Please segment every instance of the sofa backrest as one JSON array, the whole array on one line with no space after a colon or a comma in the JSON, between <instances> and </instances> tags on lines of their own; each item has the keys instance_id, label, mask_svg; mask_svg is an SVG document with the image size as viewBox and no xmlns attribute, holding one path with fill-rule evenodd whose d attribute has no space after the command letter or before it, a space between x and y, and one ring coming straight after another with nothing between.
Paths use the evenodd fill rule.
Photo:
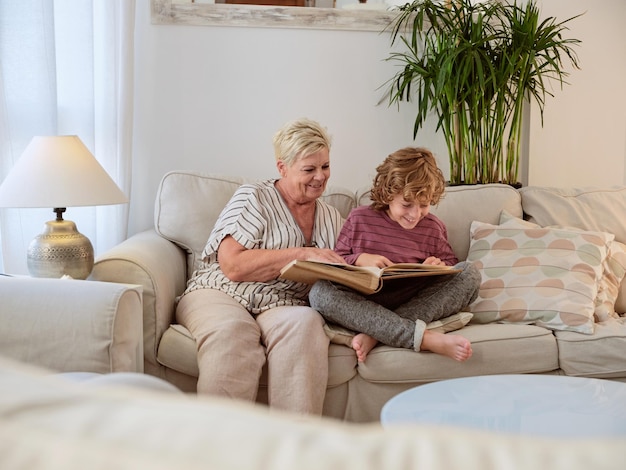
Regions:
<instances>
[{"instance_id":1,"label":"sofa backrest","mask_svg":"<svg viewBox=\"0 0 626 470\"><path fill-rule=\"evenodd\" d=\"M188 255L188 277L197 266L210 233L223 208L240 185L254 181L254 179L185 171L171 171L164 176L158 188L155 204L154 222L157 233L184 249ZM465 259L469 249L469 228L473 219L497 225L502 208L518 217L522 216L521 200L518 191L507 185L493 184L489 185L457 186L448 188L444 197L432 211L446 223L451 244L458 258ZM345 218L354 206L369 204L369 187L363 187L355 190L329 186L323 197L324 201L336 207Z\"/></svg>"},{"instance_id":2,"label":"sofa backrest","mask_svg":"<svg viewBox=\"0 0 626 470\"><path fill-rule=\"evenodd\" d=\"M488 185L465 185L448 187L443 198L438 205L432 208L432 213L441 219L447 226L449 240L459 260L465 260L469 251L470 241L470 228L472 221L479 221L498 225L502 209L517 217L523 216L521 201L518 191L509 185L501 184L490 184Z\"/></svg>"},{"instance_id":3,"label":"sofa backrest","mask_svg":"<svg viewBox=\"0 0 626 470\"><path fill-rule=\"evenodd\" d=\"M186 251L188 255L187 271L188 278L197 266L211 231L222 210L240 185L254 181L254 179L219 175L204 174L190 171L173 171L166 174L161 181L156 195L154 219L155 229L161 236L175 243ZM322 200L337 208L345 218L356 203L354 192L338 187L328 186Z\"/></svg>"},{"instance_id":4,"label":"sofa backrest","mask_svg":"<svg viewBox=\"0 0 626 470\"><path fill-rule=\"evenodd\" d=\"M569 226L583 229L613 233L617 241L626 243L626 187L598 188L573 188L525 187L519 190L505 184L467 185L448 187L442 201L431 210L447 225L449 240L459 260L465 260L469 251L470 239L469 232L471 224L474 220L499 225L502 209L516 217L523 217L542 226ZM189 171L172 171L164 176L158 188L155 204L154 222L157 233L181 247L187 252L187 274L189 277L197 265L210 233L223 208L240 185L255 180L237 177L197 173ZM353 190L329 186L323 197L326 202L336 207L345 218L353 207L370 203L368 186ZM616 308L621 312L626 311L626 281L621 286Z\"/></svg>"},{"instance_id":5,"label":"sofa backrest","mask_svg":"<svg viewBox=\"0 0 626 470\"><path fill-rule=\"evenodd\" d=\"M528 220L542 226L568 226L586 230L606 232L614 234L616 240L622 243L626 243L626 187L618 186L603 188L594 187L560 188L529 186L520 189L524 211Z\"/></svg>"}]
</instances>

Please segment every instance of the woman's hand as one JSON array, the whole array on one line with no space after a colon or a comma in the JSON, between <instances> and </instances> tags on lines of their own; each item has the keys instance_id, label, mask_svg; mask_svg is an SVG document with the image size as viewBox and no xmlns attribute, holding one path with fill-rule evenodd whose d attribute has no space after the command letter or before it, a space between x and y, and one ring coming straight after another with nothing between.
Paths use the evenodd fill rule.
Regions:
<instances>
[{"instance_id":1,"label":"woman's hand","mask_svg":"<svg viewBox=\"0 0 626 470\"><path fill-rule=\"evenodd\" d=\"M345 263L345 260L333 250L329 249L315 248L311 247L303 248L304 252L304 256L303 260L308 261L315 261L335 263Z\"/></svg>"},{"instance_id":2,"label":"woman's hand","mask_svg":"<svg viewBox=\"0 0 626 470\"><path fill-rule=\"evenodd\" d=\"M357 259L355 263L356 266L372 267L383 268L392 264L393 264L389 259L381 255L372 254L368 253L362 253Z\"/></svg>"}]
</instances>

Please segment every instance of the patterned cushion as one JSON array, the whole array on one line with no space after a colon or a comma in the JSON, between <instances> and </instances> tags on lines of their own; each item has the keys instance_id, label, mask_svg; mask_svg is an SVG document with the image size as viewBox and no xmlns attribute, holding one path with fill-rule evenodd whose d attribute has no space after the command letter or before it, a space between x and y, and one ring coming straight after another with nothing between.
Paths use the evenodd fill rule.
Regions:
<instances>
[{"instance_id":1,"label":"patterned cushion","mask_svg":"<svg viewBox=\"0 0 626 470\"><path fill-rule=\"evenodd\" d=\"M593 318L599 282L603 273L603 263L607 255L609 243L615 238L609 233L553 228L521 227L515 220L498 225L473 222L470 232L470 248L468 260L474 262L482 273L482 282L478 297L470 306L474 323L487 323L494 322L536 324L550 329L573 331L589 334L593 333L594 325Z\"/></svg>"},{"instance_id":2,"label":"patterned cushion","mask_svg":"<svg viewBox=\"0 0 626 470\"><path fill-rule=\"evenodd\" d=\"M576 227L585 230L607 232L615 235L615 240L626 245L626 218L621 216L626 210L626 186L557 188L528 186L519 189L525 216L529 220L542 226ZM620 313L626 312L626 282L621 285L615 308Z\"/></svg>"},{"instance_id":3,"label":"patterned cushion","mask_svg":"<svg viewBox=\"0 0 626 470\"><path fill-rule=\"evenodd\" d=\"M606 321L610 318L621 318L614 308L619 294L620 285L626 274L626 245L615 240L608 245L608 254L603 263L603 274L598 285L598 293L595 300L594 318L596 322ZM539 228L540 226L536 224L516 217L503 209L500 218L500 224L508 223L512 225L516 224L521 227L530 228ZM579 231L579 229L567 226L568 230ZM553 226L550 228L557 228Z\"/></svg>"},{"instance_id":4,"label":"patterned cushion","mask_svg":"<svg viewBox=\"0 0 626 470\"><path fill-rule=\"evenodd\" d=\"M603 276L599 286L598 295L596 299L596 304L595 313L597 321L606 321L611 317L616 318L620 318L615 308L619 294L622 281L626 274L626 245L617 241L613 241L609 246L608 255L603 266Z\"/></svg>"}]
</instances>

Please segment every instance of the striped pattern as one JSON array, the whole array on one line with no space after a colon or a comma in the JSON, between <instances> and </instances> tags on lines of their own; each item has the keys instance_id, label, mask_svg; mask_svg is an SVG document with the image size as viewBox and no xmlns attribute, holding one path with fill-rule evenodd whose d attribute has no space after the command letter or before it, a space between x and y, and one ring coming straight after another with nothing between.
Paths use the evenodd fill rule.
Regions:
<instances>
[{"instance_id":1,"label":"striped pattern","mask_svg":"<svg viewBox=\"0 0 626 470\"><path fill-rule=\"evenodd\" d=\"M343 256L347 263L354 264L360 254L367 253L383 255L395 263L410 262L423 262L428 256L436 256L449 265L455 265L458 261L447 239L447 230L443 222L434 215L429 214L425 217L411 230L404 229L389 217L385 211L377 211L368 206L360 206L351 212L342 229L337 242L336 251Z\"/></svg>"},{"instance_id":2,"label":"striped pattern","mask_svg":"<svg viewBox=\"0 0 626 470\"><path fill-rule=\"evenodd\" d=\"M202 288L213 288L226 292L242 304L252 313L256 314L273 307L288 305L308 305L308 294L310 286L290 281L279 279L266 283L256 282L231 282L221 271L217 258L217 249L223 237L230 235L246 249L281 249L305 245L305 238L291 213L274 185L276 179L263 182L243 185L237 190L220 215L203 252L203 264L193 275L185 293ZM336 209L319 200L316 203L315 224L313 234L313 241L317 247L333 249L343 220Z\"/></svg>"}]
</instances>

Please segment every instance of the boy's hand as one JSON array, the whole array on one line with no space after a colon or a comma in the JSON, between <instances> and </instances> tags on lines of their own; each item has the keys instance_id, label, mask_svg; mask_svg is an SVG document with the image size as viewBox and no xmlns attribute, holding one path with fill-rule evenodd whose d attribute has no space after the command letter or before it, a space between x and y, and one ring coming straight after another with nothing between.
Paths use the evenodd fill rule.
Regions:
<instances>
[{"instance_id":1,"label":"boy's hand","mask_svg":"<svg viewBox=\"0 0 626 470\"><path fill-rule=\"evenodd\" d=\"M357 259L355 263L356 266L368 266L372 267L383 268L392 264L393 264L389 259L381 255L378 255L366 253L362 253Z\"/></svg>"},{"instance_id":2,"label":"boy's hand","mask_svg":"<svg viewBox=\"0 0 626 470\"><path fill-rule=\"evenodd\" d=\"M432 265L445 265L445 263L440 259L436 257L432 256L430 256L424 260L423 264Z\"/></svg>"}]
</instances>

